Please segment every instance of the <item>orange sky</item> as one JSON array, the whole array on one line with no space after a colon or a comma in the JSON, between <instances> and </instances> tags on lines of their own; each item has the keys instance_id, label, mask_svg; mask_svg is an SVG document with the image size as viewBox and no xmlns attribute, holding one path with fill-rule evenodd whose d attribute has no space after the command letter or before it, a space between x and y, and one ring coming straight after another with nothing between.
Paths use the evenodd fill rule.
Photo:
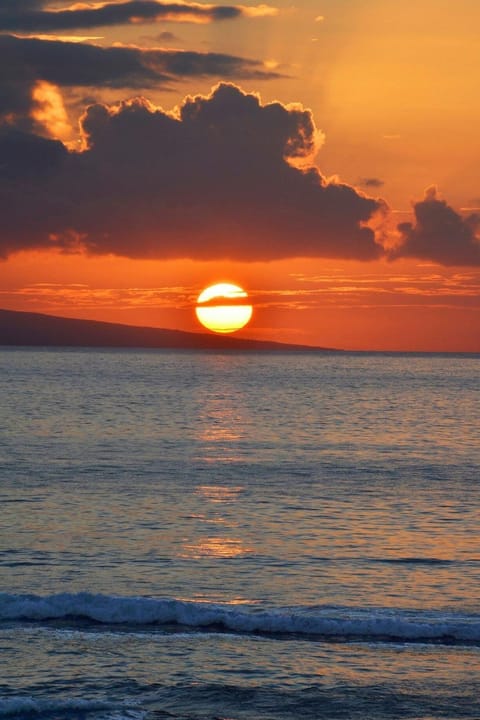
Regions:
<instances>
[{"instance_id":1,"label":"orange sky","mask_svg":"<svg viewBox=\"0 0 480 720\"><path fill-rule=\"evenodd\" d=\"M62 76L43 63L42 48L52 40L38 40L38 72L30 77L23 96L14 76L10 86L13 109L0 118L0 132L15 130L62 141L71 150L80 148L77 119L89 103L114 103L140 94L169 113L189 94L208 94L217 81L227 80L248 93L260 93L261 103L298 103L311 110L317 130L317 151L294 161L298 179L313 164L325 178L351 186L359 197L383 198L387 210L371 224L383 253L361 259L342 225L346 243L336 256L331 235L313 252L308 237L318 220L306 218L316 203L299 207L295 177L282 200L265 186L275 177L276 158L271 169L259 163L252 177L258 178L259 206L253 213L259 235L240 223L245 215L239 199L239 226L230 214L219 223L219 211L229 200L212 207L211 231L194 237L195 224L188 225L189 245L185 250L175 228L167 230L158 220L158 239L169 249L156 250L155 230L147 221L152 199L133 198L136 186L142 187L141 164L135 165L137 130L129 130L130 173L132 208L141 208L142 217L119 221L121 227L131 221L133 236L101 248L101 231L89 224L93 244L78 228L78 243L64 241L52 230L51 250L40 238L39 229L59 210L51 194L62 185L53 183L44 210L30 203L36 187L29 175L0 177L0 198L14 213L0 268L0 308L199 331L193 308L199 291L213 282L228 281L245 286L254 304L253 322L238 335L353 349L480 352L480 200L478 131L480 116L480 98L475 91L480 77L480 3L476 0L419 0L414 4L383 0L302 0L294 6L286 2L272 3L270 11L252 11L228 20L139 22L27 32L18 18L0 18L5 37L48 34L66 40L75 34L82 45L192 51L201 64L210 52L208 67L192 71L185 55L160 69L169 79L154 81L84 80ZM286 221L281 254L272 250L275 240L265 230L276 211L289 213L288 203L296 204L296 215ZM270 133L261 138L263 109L250 126L248 117L229 130L257 142L260 159ZM177 196L181 218L185 175L175 175L177 164L173 139L167 213ZM99 147L115 131L112 119L102 120L97 112L90 120ZM112 214L124 211L125 194L117 202L112 192L100 221L110 233ZM220 248L222 231L231 261L205 255L210 242ZM232 176L241 174L241 151L226 144L224 152L233 159ZM208 147L199 156L192 144L191 163L205 163L205 179L209 178ZM97 179L111 157L98 151L93 168ZM258 61L255 66L232 68L232 57ZM244 185L233 185L232 203L243 196ZM29 215L29 225L14 234L15 223L23 224L22 212ZM200 186L203 224L209 211ZM0 34L0 59L10 50ZM39 6L62 8L68 3L35 3ZM216 116L217 134L221 131L221 107ZM167 144L156 161L166 163ZM284 110L285 122L290 121L292 109ZM82 197L81 175L75 190ZM402 248L396 255L387 250L393 246ZM195 142L194 134L180 142ZM152 139L152 158L158 147ZM267 217L260 217L263 201ZM258 7L251 1L241 7Z\"/></svg>"}]
</instances>

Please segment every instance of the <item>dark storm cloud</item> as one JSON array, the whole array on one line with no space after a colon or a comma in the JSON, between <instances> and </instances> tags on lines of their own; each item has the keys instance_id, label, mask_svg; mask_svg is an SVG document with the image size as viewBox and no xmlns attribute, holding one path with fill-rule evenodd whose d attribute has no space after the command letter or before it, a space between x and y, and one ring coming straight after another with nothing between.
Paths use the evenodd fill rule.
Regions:
<instances>
[{"instance_id":1,"label":"dark storm cloud","mask_svg":"<svg viewBox=\"0 0 480 720\"><path fill-rule=\"evenodd\" d=\"M476 213L463 217L456 212L443 200L438 199L435 187L426 189L425 198L414 205L415 223L402 223L397 225L402 237L402 245L394 252L393 257L414 257L419 259L430 260L449 266L458 265L480 265L480 237L476 234L480 228L480 214Z\"/></svg>"},{"instance_id":2,"label":"dark storm cloud","mask_svg":"<svg viewBox=\"0 0 480 720\"><path fill-rule=\"evenodd\" d=\"M132 47L102 47L93 44L42 40L35 38L18 38L14 36L0 35L0 59L2 66L9 70L0 74L0 121L7 119L9 123L25 130L32 126L29 117L32 106L32 88L39 79L61 87L75 87L142 88L167 86L182 77L208 76L230 78L246 78L269 79L279 75L265 71L261 62L218 53L202 53L178 50L144 49Z\"/></svg>"},{"instance_id":3,"label":"dark storm cloud","mask_svg":"<svg viewBox=\"0 0 480 720\"><path fill-rule=\"evenodd\" d=\"M245 94L233 84L220 84L209 97L186 98L175 117L139 99L111 108L99 104L89 107L82 121L89 148L82 153L69 153L57 142L36 138L36 156L50 171L42 175L29 165L31 138L17 132L15 150L3 168L3 180L0 184L0 215L4 223L0 241L4 256L27 247L58 247L66 251L77 251L79 244L92 254L110 253L131 257L267 260L298 256L374 259L382 252L366 224L384 205L344 184L328 184L313 165L304 170L292 164L311 160L315 149L315 128L310 111L276 102L262 106L257 96ZM11 144L10 130L4 130L4 141Z\"/></svg>"},{"instance_id":4,"label":"dark storm cloud","mask_svg":"<svg viewBox=\"0 0 480 720\"><path fill-rule=\"evenodd\" d=\"M209 22L234 19L244 14L242 7L230 6L203 5L199 3L162 3L151 0L133 0L117 3L107 3L93 7L76 7L57 10L53 12L48 9L48 2L2 0L0 7L0 31L32 33L68 31L101 27L162 20Z\"/></svg>"}]
</instances>

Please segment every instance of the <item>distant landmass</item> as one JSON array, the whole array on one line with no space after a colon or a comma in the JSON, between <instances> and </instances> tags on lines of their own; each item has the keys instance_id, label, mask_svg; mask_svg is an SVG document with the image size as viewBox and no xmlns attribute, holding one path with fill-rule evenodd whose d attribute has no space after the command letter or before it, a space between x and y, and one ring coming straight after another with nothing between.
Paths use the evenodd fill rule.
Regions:
<instances>
[{"instance_id":1,"label":"distant landmass","mask_svg":"<svg viewBox=\"0 0 480 720\"><path fill-rule=\"evenodd\" d=\"M0 310L0 346L74 347L139 348L206 350L277 351L331 351L335 349L319 347L240 338L227 335L218 335L148 327L144 327L97 321L65 318L37 313L4 310Z\"/></svg>"}]
</instances>

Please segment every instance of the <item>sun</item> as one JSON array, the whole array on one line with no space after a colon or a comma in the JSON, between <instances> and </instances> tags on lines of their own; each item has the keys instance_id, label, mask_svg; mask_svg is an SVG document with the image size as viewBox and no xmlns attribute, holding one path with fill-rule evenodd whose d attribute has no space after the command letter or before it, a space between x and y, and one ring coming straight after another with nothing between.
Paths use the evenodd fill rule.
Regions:
<instances>
[{"instance_id":1,"label":"sun","mask_svg":"<svg viewBox=\"0 0 480 720\"><path fill-rule=\"evenodd\" d=\"M229 283L219 283L206 288L197 298L196 315L200 323L209 330L218 333L232 333L244 327L252 318L253 306L247 301L248 293L239 286Z\"/></svg>"}]
</instances>

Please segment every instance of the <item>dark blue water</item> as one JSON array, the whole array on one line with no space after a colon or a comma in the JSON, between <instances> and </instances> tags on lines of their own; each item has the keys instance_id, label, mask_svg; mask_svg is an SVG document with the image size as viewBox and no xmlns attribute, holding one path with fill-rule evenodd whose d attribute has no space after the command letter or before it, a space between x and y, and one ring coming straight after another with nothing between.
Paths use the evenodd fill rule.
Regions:
<instances>
[{"instance_id":1,"label":"dark blue water","mask_svg":"<svg viewBox=\"0 0 480 720\"><path fill-rule=\"evenodd\" d=\"M480 718L480 543L478 530L480 514L480 360L479 356L322 354L225 354L185 352L11 349L0 351L0 457L2 516L0 535L0 716L109 720L161 718L297 719L304 718Z\"/></svg>"}]
</instances>

